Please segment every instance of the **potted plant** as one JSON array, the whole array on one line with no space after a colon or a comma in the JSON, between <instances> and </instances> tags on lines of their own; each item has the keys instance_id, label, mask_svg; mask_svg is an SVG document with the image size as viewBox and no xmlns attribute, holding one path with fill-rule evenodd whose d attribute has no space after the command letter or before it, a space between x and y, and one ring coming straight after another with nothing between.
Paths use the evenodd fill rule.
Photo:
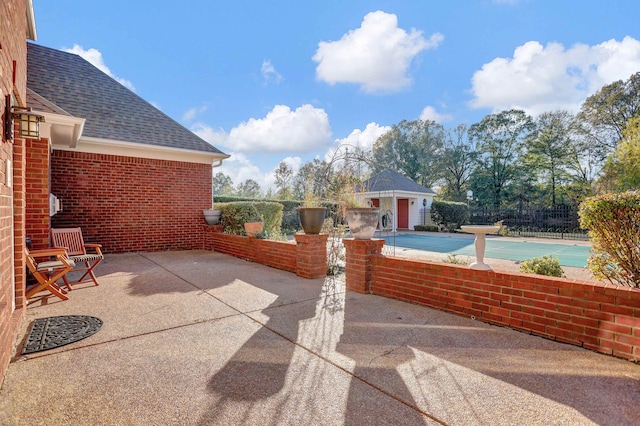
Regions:
<instances>
[{"instance_id":1,"label":"potted plant","mask_svg":"<svg viewBox=\"0 0 640 426\"><path fill-rule=\"evenodd\" d=\"M346 188L340 202L344 210L348 226L351 233L356 240L367 240L373 238L379 222L379 209L366 204L355 194L355 189L350 188Z\"/></svg>"},{"instance_id":2,"label":"potted plant","mask_svg":"<svg viewBox=\"0 0 640 426\"><path fill-rule=\"evenodd\" d=\"M324 222L326 214L326 208L320 205L320 199L309 191L306 195L302 204L298 209L300 223L305 234L318 234L321 232Z\"/></svg>"},{"instance_id":3,"label":"potted plant","mask_svg":"<svg viewBox=\"0 0 640 426\"><path fill-rule=\"evenodd\" d=\"M203 213L204 217L205 220L208 225L215 225L219 223L221 215L221 210L216 210L212 208L213 209L203 209Z\"/></svg>"},{"instance_id":4,"label":"potted plant","mask_svg":"<svg viewBox=\"0 0 640 426\"><path fill-rule=\"evenodd\" d=\"M219 223L220 222L221 214L221 210L216 210L214 205L213 198L212 199L212 205L211 209L204 209L202 210L203 214L205 220L208 225L215 225Z\"/></svg>"}]
</instances>

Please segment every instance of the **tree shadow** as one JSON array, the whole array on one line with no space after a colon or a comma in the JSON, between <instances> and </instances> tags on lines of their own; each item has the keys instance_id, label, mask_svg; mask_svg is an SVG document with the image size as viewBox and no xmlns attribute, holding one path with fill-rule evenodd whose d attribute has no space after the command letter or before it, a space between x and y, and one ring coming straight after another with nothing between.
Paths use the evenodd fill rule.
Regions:
<instances>
[{"instance_id":1,"label":"tree shadow","mask_svg":"<svg viewBox=\"0 0 640 426\"><path fill-rule=\"evenodd\" d=\"M300 303L290 304L283 301L288 299L287 290L278 293L278 287L267 286L270 292L276 292L277 298L267 307L252 315L259 317L259 327L232 356L224 366L209 379L206 389L213 397L213 401L203 413L199 425L218 424L230 415L228 411L233 410L234 424L252 424L255 420L251 420L259 409L261 402L276 396L285 389L288 375L297 346L295 344L299 338L300 323L316 315L315 303L306 299ZM323 290L318 286L315 293L316 300ZM288 305L286 311L278 308L284 305ZM285 413L275 413L279 415L285 416Z\"/></svg>"},{"instance_id":2,"label":"tree shadow","mask_svg":"<svg viewBox=\"0 0 640 426\"><path fill-rule=\"evenodd\" d=\"M566 424L590 420L599 424L640 424L640 414L634 401L640 400L640 366L575 347L433 310L373 296L348 295L345 307L344 331L336 350L355 361L354 375L375 387L382 389L416 409L414 417L408 419L407 424L421 424L426 420L420 413L447 424L478 423L520 424L528 418L531 423L541 422L551 412L554 417L551 423ZM358 409L363 403L357 392L349 391L345 424L362 424ZM373 418L385 419L385 408L368 404ZM496 421L496 412L501 414L500 420Z\"/></svg>"}]
</instances>

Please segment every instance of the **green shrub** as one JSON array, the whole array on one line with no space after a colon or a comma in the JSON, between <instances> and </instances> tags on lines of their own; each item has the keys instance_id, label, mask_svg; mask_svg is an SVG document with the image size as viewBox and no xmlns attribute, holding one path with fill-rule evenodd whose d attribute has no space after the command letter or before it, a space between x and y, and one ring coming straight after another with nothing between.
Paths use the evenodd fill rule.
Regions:
<instances>
[{"instance_id":1,"label":"green shrub","mask_svg":"<svg viewBox=\"0 0 640 426\"><path fill-rule=\"evenodd\" d=\"M437 232L439 231L439 227L435 225L415 225L414 228L415 231L430 232Z\"/></svg>"},{"instance_id":2,"label":"green shrub","mask_svg":"<svg viewBox=\"0 0 640 426\"><path fill-rule=\"evenodd\" d=\"M220 221L224 228L224 232L228 234L239 235L246 235L244 231L244 222L262 221L264 225L264 232L266 235L281 234L282 217L283 205L276 202L252 202L240 201L242 202L218 203L215 204L215 208L221 210L221 217Z\"/></svg>"},{"instance_id":3,"label":"green shrub","mask_svg":"<svg viewBox=\"0 0 640 426\"><path fill-rule=\"evenodd\" d=\"M214 205L216 209L219 209L219 205L228 204L233 204L243 202L259 203L268 202L281 204L283 208L282 213L282 217L280 231L285 232L293 233L300 228L297 209L301 203L301 201L286 200L266 200L262 198L258 199L245 197L235 196L216 195L214 198Z\"/></svg>"},{"instance_id":4,"label":"green shrub","mask_svg":"<svg viewBox=\"0 0 640 426\"><path fill-rule=\"evenodd\" d=\"M564 273L559 263L558 259L550 256L543 255L541 258L534 258L525 260L520 267L520 271L524 273L538 274L541 275L559 277L565 277Z\"/></svg>"},{"instance_id":5,"label":"green shrub","mask_svg":"<svg viewBox=\"0 0 640 426\"><path fill-rule=\"evenodd\" d=\"M469 261L462 260L457 258L457 255L453 254L449 254L446 258L442 260L445 263L463 265L467 265Z\"/></svg>"},{"instance_id":6,"label":"green shrub","mask_svg":"<svg viewBox=\"0 0 640 426\"><path fill-rule=\"evenodd\" d=\"M459 202L449 202L434 200L431 205L431 217L436 224L442 225L451 231L459 228L463 224L468 222L469 218L469 210L467 204Z\"/></svg>"},{"instance_id":7,"label":"green shrub","mask_svg":"<svg viewBox=\"0 0 640 426\"><path fill-rule=\"evenodd\" d=\"M640 288L640 191L615 194L608 194L587 198L579 207L580 224L583 229L588 229L592 244L592 254L588 260L588 266L596 279L605 279L614 284Z\"/></svg>"}]
</instances>

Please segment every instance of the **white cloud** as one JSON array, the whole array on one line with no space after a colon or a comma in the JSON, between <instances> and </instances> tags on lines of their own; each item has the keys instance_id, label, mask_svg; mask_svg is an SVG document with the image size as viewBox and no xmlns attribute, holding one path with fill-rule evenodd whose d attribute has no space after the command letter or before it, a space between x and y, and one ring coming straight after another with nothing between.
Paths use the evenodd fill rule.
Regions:
<instances>
[{"instance_id":1,"label":"white cloud","mask_svg":"<svg viewBox=\"0 0 640 426\"><path fill-rule=\"evenodd\" d=\"M377 11L366 14L360 27L347 33L338 41L329 42L321 41L312 59L319 64L316 69L317 78L332 85L336 83L359 83L365 92L394 92L409 86L412 81L408 73L411 62L418 54L424 50L437 47L445 37L439 33L433 34L428 40L423 37L422 32L414 29L408 32L398 27L397 15Z\"/></svg>"},{"instance_id":2,"label":"white cloud","mask_svg":"<svg viewBox=\"0 0 640 426\"><path fill-rule=\"evenodd\" d=\"M198 107L193 107L186 111L183 115L182 120L185 122L190 122L194 120L198 115L206 111L207 110L207 106L202 106Z\"/></svg>"},{"instance_id":3,"label":"white cloud","mask_svg":"<svg viewBox=\"0 0 640 426\"><path fill-rule=\"evenodd\" d=\"M453 120L452 116L448 114L442 114L438 113L434 107L430 106L426 106L423 110L419 117L420 120L426 121L430 120L439 123L441 123Z\"/></svg>"},{"instance_id":4,"label":"white cloud","mask_svg":"<svg viewBox=\"0 0 640 426\"><path fill-rule=\"evenodd\" d=\"M236 185L248 179L256 180L265 191L269 187L274 188L274 172L277 164L269 172L264 172L246 156L250 153L263 153L261 160L269 153L278 152L303 153L316 151L331 142L331 130L327 114L324 110L315 108L310 105L303 105L293 111L288 107L283 105L277 105L263 118L257 119L253 118L236 126L228 132L221 128L216 129L204 123L196 123L191 126L191 130L201 138L231 155L216 172L220 171L230 176ZM291 156L284 159L296 174L303 162L300 157Z\"/></svg>"},{"instance_id":5,"label":"white cloud","mask_svg":"<svg viewBox=\"0 0 640 426\"><path fill-rule=\"evenodd\" d=\"M283 79L282 75L279 73L277 71L270 61L264 60L261 67L261 71L264 81L264 85L271 84L279 84Z\"/></svg>"},{"instance_id":6,"label":"white cloud","mask_svg":"<svg viewBox=\"0 0 640 426\"><path fill-rule=\"evenodd\" d=\"M259 183L264 192L269 188L275 189L275 178L274 173L281 160L285 162L292 168L294 176L303 164L303 158L296 156L288 156L272 165L270 170L264 172L243 152L231 150L226 152L230 154L230 158L224 160L221 166L214 169L214 173L222 172L231 178L235 186L249 179L253 179ZM325 159L329 162L338 149L358 147L366 151L370 150L377 139L392 128L388 126L382 126L374 122L367 124L364 130L354 129L347 137L335 140L333 146L326 152ZM227 143L229 136L225 131L215 129L200 123L192 127L192 131L216 147L226 146L221 142Z\"/></svg>"},{"instance_id":7,"label":"white cloud","mask_svg":"<svg viewBox=\"0 0 640 426\"><path fill-rule=\"evenodd\" d=\"M391 126L382 126L374 122L372 122L367 124L364 130L354 129L347 137L335 140L333 145L326 153L324 157L324 161L331 162L345 152L344 150L349 149L352 153L356 147L365 151L371 150L376 140L381 136L391 130Z\"/></svg>"},{"instance_id":8,"label":"white cloud","mask_svg":"<svg viewBox=\"0 0 640 426\"><path fill-rule=\"evenodd\" d=\"M284 105L277 105L263 118L252 118L233 128L228 134L222 130L215 130L201 123L196 124L191 128L196 134L216 146L224 146L235 152L298 152L302 153L311 152L320 148L330 141L331 131L328 116L324 110L305 104L293 110Z\"/></svg>"},{"instance_id":9,"label":"white cloud","mask_svg":"<svg viewBox=\"0 0 640 426\"><path fill-rule=\"evenodd\" d=\"M530 41L516 48L512 58L497 58L483 66L481 70L475 72L472 79L472 90L475 97L470 104L476 108L491 108L494 112L511 108L520 108L534 115L547 111L562 109L577 111L585 98L594 93L603 86L617 80L626 80L640 68L640 41L628 36L621 41L611 40L592 46L577 44L568 49L557 43L549 43L546 47L535 41Z\"/></svg>"},{"instance_id":10,"label":"white cloud","mask_svg":"<svg viewBox=\"0 0 640 426\"><path fill-rule=\"evenodd\" d=\"M76 54L83 58L109 76L130 90L135 91L135 89L132 83L126 79L120 78L114 75L104 62L101 52L99 50L92 48L85 50L81 45L74 44L73 48L63 48L62 50L66 52Z\"/></svg>"},{"instance_id":11,"label":"white cloud","mask_svg":"<svg viewBox=\"0 0 640 426\"><path fill-rule=\"evenodd\" d=\"M227 146L229 135L221 128L217 130L203 123L196 123L191 126L191 131L201 138L218 148Z\"/></svg>"},{"instance_id":12,"label":"white cloud","mask_svg":"<svg viewBox=\"0 0 640 426\"><path fill-rule=\"evenodd\" d=\"M230 177L235 187L248 179L252 179L258 182L261 186L263 190L265 189L263 185L267 180L268 174L264 174L260 171L259 167L252 163L244 154L236 152L230 152L230 158L224 160L221 166L213 169L214 174L221 172Z\"/></svg>"},{"instance_id":13,"label":"white cloud","mask_svg":"<svg viewBox=\"0 0 640 426\"><path fill-rule=\"evenodd\" d=\"M262 172L259 167L250 160L245 154L236 152L230 152L231 157L224 160L221 166L213 170L214 174L220 172L230 177L235 187L249 179L256 181L260 186L264 194L270 188L275 191L276 187L275 182L275 172L277 165L266 172ZM293 171L293 175L297 174L304 161L299 157L287 157L282 160L290 166Z\"/></svg>"}]
</instances>

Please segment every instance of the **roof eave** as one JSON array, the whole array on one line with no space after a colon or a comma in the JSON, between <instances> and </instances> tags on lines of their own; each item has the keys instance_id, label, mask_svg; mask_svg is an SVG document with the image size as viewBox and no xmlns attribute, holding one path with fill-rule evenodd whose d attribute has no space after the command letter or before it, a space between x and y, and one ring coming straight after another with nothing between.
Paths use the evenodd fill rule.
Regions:
<instances>
[{"instance_id":1,"label":"roof eave","mask_svg":"<svg viewBox=\"0 0 640 426\"><path fill-rule=\"evenodd\" d=\"M67 145L53 145L53 149L68 150L79 152L132 157L185 162L204 164L220 165L223 160L231 157L227 154L212 152L198 151L176 148L121 141L117 141L92 137L80 136L76 147L72 148Z\"/></svg>"},{"instance_id":2,"label":"roof eave","mask_svg":"<svg viewBox=\"0 0 640 426\"><path fill-rule=\"evenodd\" d=\"M357 194L370 198L378 198L401 197L399 198L405 197L410 198L414 197L435 196L435 193L429 192L420 192L400 190L386 190L382 191L371 191L361 192Z\"/></svg>"},{"instance_id":3,"label":"roof eave","mask_svg":"<svg viewBox=\"0 0 640 426\"><path fill-rule=\"evenodd\" d=\"M71 149L76 148L84 128L85 119L68 115L64 115L47 112L43 112L35 111L44 117L44 122L40 124L41 130L41 137L49 139L52 145L56 147L65 146Z\"/></svg>"}]
</instances>

